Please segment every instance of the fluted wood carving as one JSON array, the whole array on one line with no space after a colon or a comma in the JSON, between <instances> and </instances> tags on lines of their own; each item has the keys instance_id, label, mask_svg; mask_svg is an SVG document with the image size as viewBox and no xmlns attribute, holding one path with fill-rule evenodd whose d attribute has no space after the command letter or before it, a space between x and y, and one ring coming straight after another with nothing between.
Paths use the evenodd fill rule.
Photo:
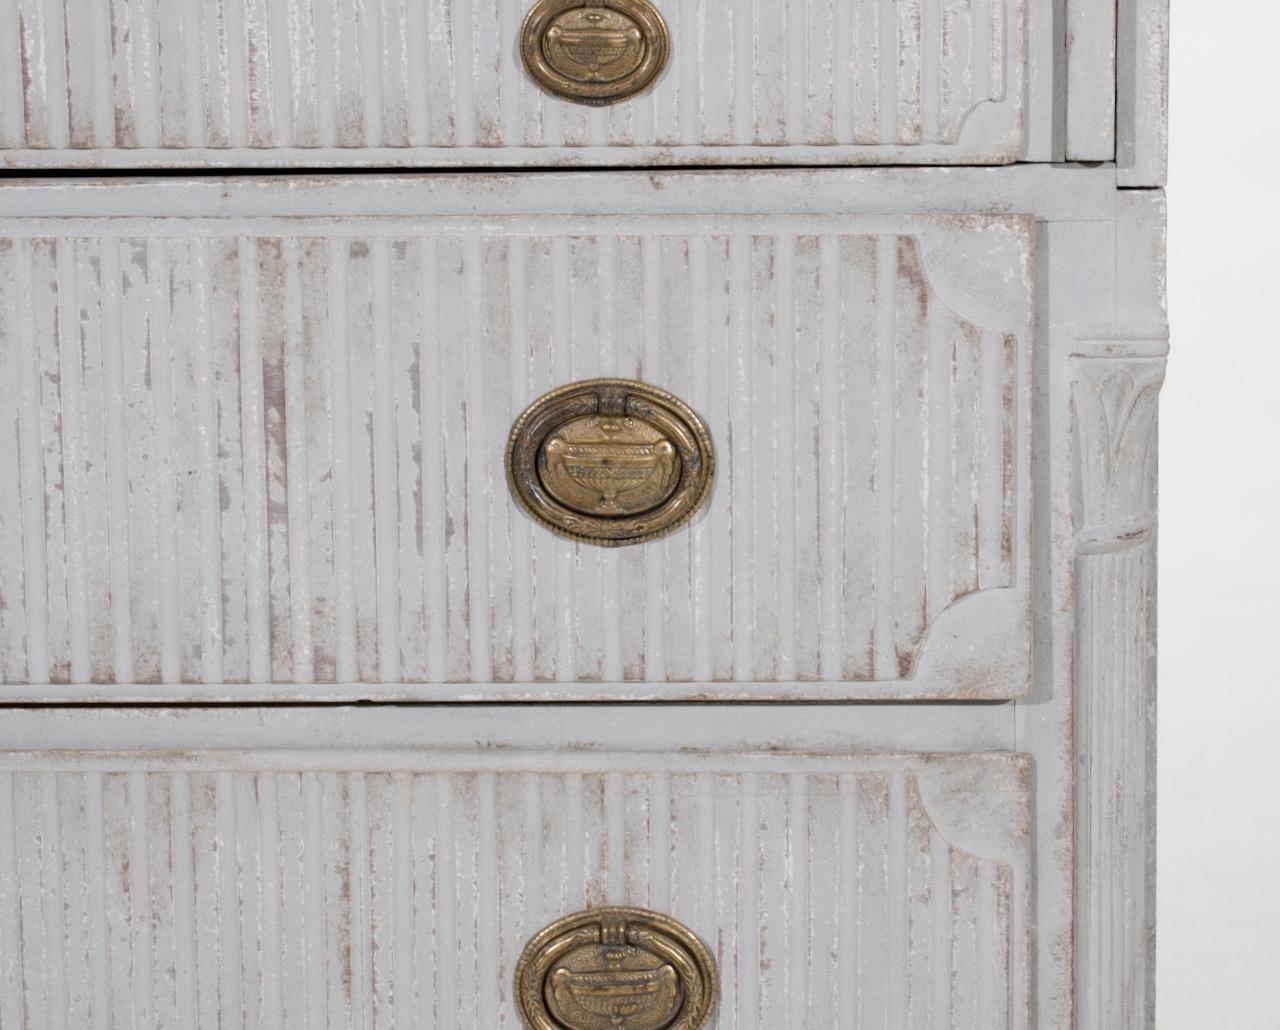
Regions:
<instances>
[{"instance_id":1,"label":"fluted wood carving","mask_svg":"<svg viewBox=\"0 0 1280 1030\"><path fill-rule=\"evenodd\" d=\"M1078 771L1077 804L1078 951L1078 1024L1082 1030L1143 1030L1151 1025L1150 982L1154 926L1153 895L1150 890L1154 811L1147 782L1154 772L1154 632L1157 399L1164 375L1164 344L1135 344L1118 349L1114 345L1078 356L1072 392L1077 464L1076 681Z\"/></svg>"}]
</instances>

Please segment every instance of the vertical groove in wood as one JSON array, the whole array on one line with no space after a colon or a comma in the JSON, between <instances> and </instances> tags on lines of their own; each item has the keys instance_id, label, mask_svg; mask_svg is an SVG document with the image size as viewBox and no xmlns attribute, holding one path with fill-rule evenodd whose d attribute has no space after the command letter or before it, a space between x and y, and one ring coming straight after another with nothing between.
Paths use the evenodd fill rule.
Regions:
<instances>
[{"instance_id":1,"label":"vertical groove in wood","mask_svg":"<svg viewBox=\"0 0 1280 1030\"><path fill-rule=\"evenodd\" d=\"M468 342L466 368L466 398L464 404L465 436L468 453L465 469L467 560L467 576L470 618L468 632L470 641L469 676L474 681L488 681L492 675L492 628L489 611L490 515L485 462L478 457L485 449L486 388L483 357L487 349L486 340L483 252L480 238L469 238L464 245L464 265L465 337Z\"/></svg>"},{"instance_id":2,"label":"vertical groove in wood","mask_svg":"<svg viewBox=\"0 0 1280 1030\"><path fill-rule=\"evenodd\" d=\"M88 682L91 677L91 631L87 603L85 523L86 487L83 471L82 416L82 394L83 352L77 294L75 240L59 239L56 252L56 274L59 282L57 314L59 392L60 396L62 465L64 478L65 558L68 622L69 680L74 683Z\"/></svg>"},{"instance_id":3,"label":"vertical groove in wood","mask_svg":"<svg viewBox=\"0 0 1280 1030\"><path fill-rule=\"evenodd\" d=\"M875 307L877 314L875 372L875 490L877 510L875 593L874 663L876 678L891 678L896 670L895 575L896 520L895 495L897 478L895 412L898 387L895 376L897 328L896 324L897 238L887 236L877 239L875 258Z\"/></svg>"},{"instance_id":4,"label":"vertical groove in wood","mask_svg":"<svg viewBox=\"0 0 1280 1030\"><path fill-rule=\"evenodd\" d=\"M176 990L178 1001L178 1025L181 1030L197 1030L195 950L194 885L189 777L185 772L174 773L171 788L171 826L170 845L173 858L174 925L176 938L175 961Z\"/></svg>"},{"instance_id":5,"label":"vertical groove in wood","mask_svg":"<svg viewBox=\"0 0 1280 1030\"><path fill-rule=\"evenodd\" d=\"M812 857L815 842L812 833L813 814L810 801L812 778L798 773L791 773L788 777L786 835L788 972L784 993L788 1025L801 1029L812 1025L811 1015L814 1000L811 990L812 969L816 956L815 928L812 913L814 902L812 891Z\"/></svg>"},{"instance_id":6,"label":"vertical groove in wood","mask_svg":"<svg viewBox=\"0 0 1280 1030\"><path fill-rule=\"evenodd\" d=\"M152 864L150 830L147 809L148 801L147 774L139 769L128 774L127 783L130 841L131 948L135 978L133 986L134 1007L139 1025L153 1025L154 978L153 917L151 894L150 872Z\"/></svg>"},{"instance_id":7,"label":"vertical groove in wood","mask_svg":"<svg viewBox=\"0 0 1280 1030\"><path fill-rule=\"evenodd\" d=\"M68 146L70 137L68 65L65 45L67 30L63 0L43 0L43 15L38 23L44 34L42 58L33 64L45 72L44 93L44 109L46 114L45 137L50 149L59 149Z\"/></svg>"},{"instance_id":8,"label":"vertical groove in wood","mask_svg":"<svg viewBox=\"0 0 1280 1030\"><path fill-rule=\"evenodd\" d=\"M839 775L838 844L839 923L836 957L838 965L837 1000L839 1030L856 1030L859 1023L858 975L859 959L858 945L861 902L859 883L859 858L858 775L851 773Z\"/></svg>"},{"instance_id":9,"label":"vertical groove in wood","mask_svg":"<svg viewBox=\"0 0 1280 1030\"><path fill-rule=\"evenodd\" d=\"M443 356L446 344L441 334L438 249L436 239L428 237L421 241L420 274L422 297L422 328L419 376L420 375L423 478L423 535L426 551L427 677L434 682L445 677L446 655L445 597L446 589L443 555L445 540L445 497L443 436L432 428L443 424Z\"/></svg>"},{"instance_id":10,"label":"vertical groove in wood","mask_svg":"<svg viewBox=\"0 0 1280 1030\"><path fill-rule=\"evenodd\" d=\"M939 305L931 304L927 314L927 328L929 343L926 396L928 432L926 445L929 472L928 489L928 519L926 545L927 579L927 610L930 618L935 618L954 596L952 575L953 545L953 479L951 427L953 407L952 392L951 322Z\"/></svg>"},{"instance_id":11,"label":"vertical groove in wood","mask_svg":"<svg viewBox=\"0 0 1280 1030\"><path fill-rule=\"evenodd\" d=\"M907 1026L907 1004L911 989L909 967L911 957L908 871L908 775L904 772L894 772L889 781L888 818L887 879L886 888L889 927L887 965L887 1028Z\"/></svg>"},{"instance_id":12,"label":"vertical groove in wood","mask_svg":"<svg viewBox=\"0 0 1280 1030\"><path fill-rule=\"evenodd\" d=\"M23 938L20 914L21 884L17 876L12 873L0 878L0 1017L5 1027L21 1027L24 1022L22 987L22 962ZM13 773L0 773L0 868L12 871L16 869L16 844L17 820L14 804Z\"/></svg>"},{"instance_id":13,"label":"vertical groove in wood","mask_svg":"<svg viewBox=\"0 0 1280 1030\"><path fill-rule=\"evenodd\" d=\"M689 238L690 318L690 338L707 341L705 345L695 350L689 402L699 411L710 417L713 368L710 340L710 320L709 239L700 235ZM710 571L713 543L712 518L708 515L694 521L692 528L692 557L690 573L694 580L693 613L693 675L696 680L705 682L713 677L713 607Z\"/></svg>"},{"instance_id":14,"label":"vertical groove in wood","mask_svg":"<svg viewBox=\"0 0 1280 1030\"><path fill-rule=\"evenodd\" d=\"M328 305L326 326L331 348L330 360L333 388L332 401L333 505L333 562L335 597L334 611L335 625L335 677L338 682L350 682L358 677L356 657L356 619L353 580L353 570L351 453L352 449L346 272L347 246L345 240L329 240L327 246L326 260Z\"/></svg>"},{"instance_id":15,"label":"vertical groove in wood","mask_svg":"<svg viewBox=\"0 0 1280 1030\"><path fill-rule=\"evenodd\" d=\"M85 775L86 866L88 902L89 965L93 986L91 1003L94 1030L102 1030L110 1024L110 984L107 927L107 906L105 876L106 854L103 803L103 778L100 773L92 772Z\"/></svg>"},{"instance_id":16,"label":"vertical groove in wood","mask_svg":"<svg viewBox=\"0 0 1280 1030\"><path fill-rule=\"evenodd\" d=\"M775 375L775 442L777 455L774 472L775 509L778 529L776 614L777 620L774 676L785 682L795 677L796 659L796 573L797 543L801 531L796 519L805 513L797 510L796 498L801 451L796 434L797 383L795 365L797 355L795 294L796 288L796 240L790 236L779 236L775 242L774 266L776 295L774 353Z\"/></svg>"},{"instance_id":17,"label":"vertical groove in wood","mask_svg":"<svg viewBox=\"0 0 1280 1030\"><path fill-rule=\"evenodd\" d=\"M379 676L383 681L394 682L401 678L400 660L401 648L399 636L400 617L399 604L400 588L396 555L397 526L400 518L395 489L400 470L396 467L395 410L391 331L391 294L392 274L390 244L386 239L377 239L372 246L372 344L374 355L374 464L376 523L375 529L378 575L378 624Z\"/></svg>"},{"instance_id":18,"label":"vertical groove in wood","mask_svg":"<svg viewBox=\"0 0 1280 1030\"><path fill-rule=\"evenodd\" d=\"M147 241L147 279L150 286L150 327L148 372L154 395L154 437L160 475L156 490L158 619L160 642L160 677L169 684L181 679L181 648L179 628L177 536L177 493L175 485L174 440L173 366L170 333L170 269L168 241L163 238ZM257 538L255 534L246 533L246 544Z\"/></svg>"},{"instance_id":19,"label":"vertical groove in wood","mask_svg":"<svg viewBox=\"0 0 1280 1030\"><path fill-rule=\"evenodd\" d=\"M44 681L49 675L49 634L45 515L44 511L45 483L40 455L41 449L39 418L39 369L32 299L34 284L34 257L32 243L24 241L16 248L13 303L18 341L5 344L15 350L17 388L19 395L17 427L18 449L18 475L15 480L22 503L21 527L14 526L12 540L19 541L24 560L22 599L27 635L26 676L33 681Z\"/></svg>"},{"instance_id":20,"label":"vertical groove in wood","mask_svg":"<svg viewBox=\"0 0 1280 1030\"><path fill-rule=\"evenodd\" d=\"M391 782L392 823L390 830L394 884L392 888L393 924L392 965L392 990L393 1004L386 1022L393 1025L411 1026L420 1025L414 990L416 974L413 962L416 908L415 885L413 873L413 849L412 796L415 780L409 773L396 773Z\"/></svg>"},{"instance_id":21,"label":"vertical groove in wood","mask_svg":"<svg viewBox=\"0 0 1280 1030\"><path fill-rule=\"evenodd\" d=\"M266 549L267 531L265 432L263 418L263 367L259 302L259 259L257 241L248 237L237 239L238 279L238 325L240 345L240 375L242 462L244 482L246 622L249 678L253 683L270 676L270 629L268 605L269 573Z\"/></svg>"},{"instance_id":22,"label":"vertical groove in wood","mask_svg":"<svg viewBox=\"0 0 1280 1030\"><path fill-rule=\"evenodd\" d=\"M477 1026L497 1026L499 993L491 986L499 982L500 945L498 909L500 888L497 859L498 823L497 798L497 777L492 773L482 773L477 777L478 809L477 846L477 903L476 926L479 954L476 972Z\"/></svg>"},{"instance_id":23,"label":"vertical groove in wood","mask_svg":"<svg viewBox=\"0 0 1280 1030\"><path fill-rule=\"evenodd\" d=\"M309 344L304 331L301 271L302 256L299 240L290 238L283 241L283 339L284 354L283 399L285 462L284 500L287 510L288 614L293 679L298 682L312 681L315 671L315 644L312 632L312 586L310 574L310 553L311 549L309 471L310 459L306 429L308 417L305 385Z\"/></svg>"},{"instance_id":24,"label":"vertical groove in wood","mask_svg":"<svg viewBox=\"0 0 1280 1030\"><path fill-rule=\"evenodd\" d=\"M19 148L26 142L22 65L22 38L19 0L0 0L0 148Z\"/></svg>"},{"instance_id":25,"label":"vertical groove in wood","mask_svg":"<svg viewBox=\"0 0 1280 1030\"><path fill-rule=\"evenodd\" d=\"M43 974L45 981L45 1016L49 1030L67 1030L67 992L64 942L67 932L63 914L64 906L62 876L63 860L58 819L58 773L46 772L40 775L40 824L27 828L37 835L42 846L41 869L45 941Z\"/></svg>"},{"instance_id":26,"label":"vertical groove in wood","mask_svg":"<svg viewBox=\"0 0 1280 1030\"><path fill-rule=\"evenodd\" d=\"M982 414L982 454L979 523L979 588L1000 584L1004 578L1002 557L1002 527L1005 521L1005 485L1004 481L1006 434L1006 419L1001 417L1004 411L1005 359L1004 335L989 331L981 335L980 380L980 407Z\"/></svg>"},{"instance_id":27,"label":"vertical groove in wood","mask_svg":"<svg viewBox=\"0 0 1280 1030\"><path fill-rule=\"evenodd\" d=\"M572 320L571 297L570 240L558 236L551 241L551 321L553 374L557 382L570 382L572 377L572 351L570 340ZM572 681L575 663L574 644L575 628L573 614L573 570L576 551L583 546L558 539L555 543L555 602L560 614L554 621L557 628L554 644L555 666L555 680L562 682Z\"/></svg>"},{"instance_id":28,"label":"vertical groove in wood","mask_svg":"<svg viewBox=\"0 0 1280 1030\"><path fill-rule=\"evenodd\" d=\"M437 782L436 904L437 948L437 1025L443 1030L459 1030L457 1015L458 1000L457 977L458 950L449 944L457 939L457 859L454 843L454 804L453 787L449 776L439 776Z\"/></svg>"},{"instance_id":29,"label":"vertical groove in wood","mask_svg":"<svg viewBox=\"0 0 1280 1030\"><path fill-rule=\"evenodd\" d=\"M302 871L301 928L304 936L300 946L303 980L291 985L292 1001L305 1012L308 1026L325 1027L326 983L325 958L324 954L326 901L322 874L324 859L321 784L315 772L305 772L301 775L300 794L300 812L301 832L299 838ZM330 812L335 817L342 813Z\"/></svg>"},{"instance_id":30,"label":"vertical groove in wood","mask_svg":"<svg viewBox=\"0 0 1280 1030\"><path fill-rule=\"evenodd\" d=\"M218 941L217 950L220 975L218 1007L223 1027L234 1028L243 1025L243 996L245 987L241 974L241 934L239 889L241 878L237 857L238 841L233 794L232 772L222 771L217 774L214 790L215 846L214 859L217 877Z\"/></svg>"},{"instance_id":31,"label":"vertical groove in wood","mask_svg":"<svg viewBox=\"0 0 1280 1030\"><path fill-rule=\"evenodd\" d=\"M821 679L833 679L844 675L845 640L842 613L844 594L844 572L843 541L845 497L841 374L839 370L843 367L840 315L840 239L825 233L819 243L820 334L819 375L820 379L818 447L821 458L817 472L821 494L819 517L820 555L820 585L822 594L819 674Z\"/></svg>"},{"instance_id":32,"label":"vertical groove in wood","mask_svg":"<svg viewBox=\"0 0 1280 1030\"><path fill-rule=\"evenodd\" d=\"M668 663L665 633L668 582L667 541L659 540L644 545L645 606L644 625L644 667L646 677L667 676ZM659 384L665 381L661 357L662 311L666 300L662 293L660 238L646 236L641 243L642 271L641 294L641 314L643 326L643 346L641 362L641 379Z\"/></svg>"},{"instance_id":33,"label":"vertical groove in wood","mask_svg":"<svg viewBox=\"0 0 1280 1030\"><path fill-rule=\"evenodd\" d=\"M204 682L215 683L223 680L223 577L219 523L220 512L217 413L212 354L212 285L208 242L204 240L192 241L192 271L194 279L196 330L192 335L193 356L191 393L194 400L198 441L198 534L200 543L201 645L201 675Z\"/></svg>"},{"instance_id":34,"label":"vertical groove in wood","mask_svg":"<svg viewBox=\"0 0 1280 1030\"><path fill-rule=\"evenodd\" d=\"M516 681L530 681L534 675L534 648L532 544L533 525L514 511L511 516L512 634L513 676ZM517 408L526 403L530 394L529 382L530 340L527 275L529 247L526 239L514 237L508 241L508 266L510 329L510 392L512 407Z\"/></svg>"},{"instance_id":35,"label":"vertical groove in wood","mask_svg":"<svg viewBox=\"0 0 1280 1030\"><path fill-rule=\"evenodd\" d=\"M370 824L368 789L368 777L362 773L348 773L346 787L349 799L348 892L350 907L349 941L351 974L350 999L352 1024L364 1030L373 1030L373 957L374 940L370 908L372 885L371 879Z\"/></svg>"},{"instance_id":36,"label":"vertical groove in wood","mask_svg":"<svg viewBox=\"0 0 1280 1030\"><path fill-rule=\"evenodd\" d=\"M282 946L281 923L281 876L284 853L277 810L278 789L276 775L263 771L255 777L254 786L259 818L258 851L256 858L259 889L261 969L261 1011L264 1024L282 1026L284 1013L281 985L282 965L280 957Z\"/></svg>"},{"instance_id":37,"label":"vertical groove in wood","mask_svg":"<svg viewBox=\"0 0 1280 1030\"><path fill-rule=\"evenodd\" d=\"M458 146L468 146L475 142L476 131L474 107L474 90L475 58L473 38L473 6L451 7L450 25L453 31L453 58L454 76L453 99L453 143Z\"/></svg>"},{"instance_id":38,"label":"vertical groove in wood","mask_svg":"<svg viewBox=\"0 0 1280 1030\"><path fill-rule=\"evenodd\" d=\"M114 239L103 240L99 256L101 297L103 387L105 398L105 435L108 491L107 504L112 632L115 678L118 683L132 681L132 635L130 617L130 594L128 524L128 479L124 417L123 346L120 306L121 277L119 256L120 242Z\"/></svg>"},{"instance_id":39,"label":"vertical groove in wood","mask_svg":"<svg viewBox=\"0 0 1280 1030\"><path fill-rule=\"evenodd\" d=\"M729 237L730 291L728 375L731 415L728 461L731 490L730 500L732 523L731 558L733 567L732 590L733 679L751 680L754 675L752 624L751 613L755 602L752 580L752 550L754 478L752 474L753 453L751 428L753 421L751 306L752 302L751 237L743 234Z\"/></svg>"}]
</instances>

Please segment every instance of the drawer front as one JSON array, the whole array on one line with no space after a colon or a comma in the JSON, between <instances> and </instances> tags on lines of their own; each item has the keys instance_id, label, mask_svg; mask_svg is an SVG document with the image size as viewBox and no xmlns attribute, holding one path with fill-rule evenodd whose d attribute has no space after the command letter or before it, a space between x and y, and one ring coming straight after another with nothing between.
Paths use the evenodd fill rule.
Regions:
<instances>
[{"instance_id":1,"label":"drawer front","mask_svg":"<svg viewBox=\"0 0 1280 1030\"><path fill-rule=\"evenodd\" d=\"M616 163L1005 163L1023 156L1028 0L655 0L670 37L670 58L652 89L611 108L587 108L541 90L520 59L521 23L530 4L513 0L323 0L215 0L154 3L150 0L3 0L0 14L0 161L14 167L260 166Z\"/></svg>"},{"instance_id":2,"label":"drawer front","mask_svg":"<svg viewBox=\"0 0 1280 1030\"><path fill-rule=\"evenodd\" d=\"M0 499L6 546L0 553L0 674L8 684L102 683L101 697L130 698L136 684L204 684L200 697L386 696L451 698L694 697L1004 698L1023 694L1029 681L1029 455L1031 219L1017 215L896 215L833 213L712 216L691 200L682 214L446 216L474 187L459 179L425 205L441 214L372 215L360 199L323 217L7 219L0 244L0 471L23 488ZM533 399L557 386L602 375L633 378L674 392L705 420L717 459L714 490L691 524L650 543L613 549L562 539L531 519L507 490L504 466L509 427ZM591 187L577 176L547 182L550 193Z\"/></svg>"},{"instance_id":3,"label":"drawer front","mask_svg":"<svg viewBox=\"0 0 1280 1030\"><path fill-rule=\"evenodd\" d=\"M704 941L720 974L720 1003L708 1026L722 1029L955 1027L959 1030L1020 1030L1027 1027L1029 766L1018 756L599 755L565 750L516 753L321 749L306 751L0 753L0 1018L12 1028L107 1025L217 1027L519 1027L512 995L516 961L529 938L548 924L587 906L634 904L674 916Z\"/></svg>"}]
</instances>

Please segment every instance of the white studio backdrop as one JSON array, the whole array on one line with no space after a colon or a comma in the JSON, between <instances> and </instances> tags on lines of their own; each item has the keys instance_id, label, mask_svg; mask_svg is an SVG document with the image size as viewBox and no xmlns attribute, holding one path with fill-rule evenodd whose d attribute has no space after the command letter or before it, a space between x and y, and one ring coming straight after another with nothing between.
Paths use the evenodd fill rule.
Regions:
<instances>
[{"instance_id":1,"label":"white studio backdrop","mask_svg":"<svg viewBox=\"0 0 1280 1030\"><path fill-rule=\"evenodd\" d=\"M1280 293L1279 206L1274 180L1280 157L1280 91L1275 83L1280 54L1280 7L1271 0L1173 0L1169 284L1172 350L1161 415L1161 470L1158 1030L1277 1030L1280 1026L1280 606L1280 337L1275 310Z\"/></svg>"}]
</instances>

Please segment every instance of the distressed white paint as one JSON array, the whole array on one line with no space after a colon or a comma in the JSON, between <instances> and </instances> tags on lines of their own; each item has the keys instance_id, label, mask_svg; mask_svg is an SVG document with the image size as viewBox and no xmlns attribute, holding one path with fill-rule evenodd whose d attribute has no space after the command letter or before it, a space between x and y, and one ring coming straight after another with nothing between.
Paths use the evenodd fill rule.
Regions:
<instances>
[{"instance_id":1,"label":"distressed white paint","mask_svg":"<svg viewBox=\"0 0 1280 1030\"><path fill-rule=\"evenodd\" d=\"M0 753L0 840L15 858L0 890L0 921L21 920L12 978L24 1029L58 1025L345 1026L515 1027L510 975L525 940L551 919L596 903L655 905L683 920L709 944L723 975L722 999L712 1025L718 1028L948 1026L978 1030L1028 1027L1028 763L1013 754L915 757L876 755L592 753L576 749L518 751L361 748L159 754L130 749L121 736L99 752Z\"/></svg>"},{"instance_id":2,"label":"distressed white paint","mask_svg":"<svg viewBox=\"0 0 1280 1030\"><path fill-rule=\"evenodd\" d=\"M106 515L104 596L91 613L25 605L27 655L7 658L0 672L9 684L72 681L72 641L89 635L89 678L102 683L258 684L238 696L292 696L264 685L337 683L461 685L455 696L531 694L539 682L574 684L577 696L1011 697L1026 689L1029 644L1027 435L1031 260L1030 221L1024 217L716 216L686 202L679 216L449 218L369 216L359 200L340 219L7 220L0 228L0 305L17 311L34 276L59 311L60 268L74 272L78 319L17 326L31 342L13 358L15 375L48 383L49 431L22 431L50 502L25 514L21 566L0 575L3 598L65 596L71 583L69 541ZM706 418L719 452L718 485L697 529L618 553L561 540L529 524L505 489L503 458L509 425L535 396L565 382L600 375L635 377L676 391ZM90 416L105 419L105 457L99 467L65 460ZM20 390L0 413L20 428L35 421L34 391ZM66 483L85 477L76 494L85 525L64 523ZM79 374L71 396L57 387L68 364ZM608 355L598 345L604 319L612 322ZM96 639L82 619L110 623Z\"/></svg>"},{"instance_id":3,"label":"distressed white paint","mask_svg":"<svg viewBox=\"0 0 1280 1030\"><path fill-rule=\"evenodd\" d=\"M1116 63L1117 25L1115 0L1105 3L1098 0L1067 0L1066 7L1066 159L1078 161L1110 161L1116 157Z\"/></svg>"},{"instance_id":4,"label":"distressed white paint","mask_svg":"<svg viewBox=\"0 0 1280 1030\"><path fill-rule=\"evenodd\" d=\"M1167 182L1168 138L1169 0L1120 0L1118 7L1117 36L1118 85L1117 104L1117 145L1116 160L1120 185L1127 187L1159 187Z\"/></svg>"},{"instance_id":5,"label":"distressed white paint","mask_svg":"<svg viewBox=\"0 0 1280 1030\"><path fill-rule=\"evenodd\" d=\"M1077 687L1081 761L1078 799L1080 914L1087 931L1077 960L1083 981L1096 986L1081 996L1081 1026L1142 1030L1151 1022L1154 965L1154 897L1149 876L1154 838L1155 649L1154 645L1155 517L1157 399L1164 377L1166 341L1127 340L1081 344L1072 396L1079 460L1077 595Z\"/></svg>"},{"instance_id":6,"label":"distressed white paint","mask_svg":"<svg viewBox=\"0 0 1280 1030\"><path fill-rule=\"evenodd\" d=\"M541 93L519 63L518 34L526 3L485 0L336 0L318 4L268 0L211 0L207 3L120 0L66 4L71 30L63 31L63 2L3 0L0 23L16 74L0 78L0 161L11 166L330 165L654 162L1005 163L1023 152L1027 0L811 0L759 5L750 0L657 0L673 36L671 64L651 92L608 111L590 110Z\"/></svg>"},{"instance_id":7,"label":"distressed white paint","mask_svg":"<svg viewBox=\"0 0 1280 1030\"><path fill-rule=\"evenodd\" d=\"M848 316L845 294L804 297L802 240L819 238L815 266L839 269L849 239L867 239L875 254L912 239L925 271L932 308L978 325L1023 326L1034 298L1034 344L1025 336L1035 464L1014 474L1029 486L1033 672L1025 699L1002 705L520 707L6 712L0 747L15 754L0 805L25 805L30 818L0 827L0 863L19 870L17 881L0 880L0 950L74 931L106 947L62 949L36 974L66 988L40 994L51 1021L107 1012L98 1023L147 1024L171 981L177 1019L197 1026L209 1006L276 1024L292 989L312 1026L356 1000L353 1017L373 1023L418 989L404 984L407 964L380 967L384 948L436 966L396 898L378 890L404 874L391 842L415 839L414 807L398 808L425 781L429 811L473 817L467 841L491 828L498 849L483 861L458 860L441 875L502 883L505 814L533 804L528 776L579 786L565 789L583 862L572 870L583 896L632 896L617 862L592 866L588 856L619 852L645 863L650 901L678 905L677 787L683 776L726 776L724 830L760 853L760 891L714 925L697 929L721 947L733 972L731 1009L740 1027L809 1019L840 1002L839 964L854 955L853 989L867 1006L857 1026L899 1026L913 1010L909 983L956 939L941 913L926 943L868 909L840 922L834 940L835 981L820 980L792 934L773 952L787 897L812 896L831 865L816 862L787 879L786 852L767 851L777 827L823 776L854 776L880 790L883 823L859 818L859 790L830 851L848 854L868 839L885 858L882 895L900 899L920 853L888 830L913 810L910 791L894 790L914 776L934 832L929 871L942 869L940 837L986 862L1018 863L1003 857L994 838L957 844L959 832L1004 825L988 807L1004 795L981 770L1027 767L1016 801L1036 867L1025 866L1027 954L985 981L960 978L959 1006L982 1028L1020 1019L1031 1005L1040 1027L1150 1027L1150 780L1139 734L1152 687L1144 622L1152 609L1150 493L1112 505L1106 487L1151 481L1134 448L1103 446L1085 415L1091 371L1123 366L1141 371L1159 360L1150 342L1163 336L1162 201L1158 192L1116 190L1115 170L1001 169L15 184L0 192L6 258L0 471L24 487L0 493L0 533L7 544L45 521L44 563L23 545L0 547L0 576L21 585L18 603L0 608L0 651L8 669L31 662L30 613L44 614L34 643L96 685L10 684L6 698L522 697L488 685L365 683L347 694L321 682L272 686L246 695L224 683L178 683L208 676L206 642L225 640L228 605L204 586L232 575L246 602L236 633L244 633L246 664L266 681L277 667L294 673L295 652L273 648L276 610L270 594L296 561L308 570L308 598L321 570L337 579L330 639L300 604L278 608L291 638L295 626L310 628L311 662L329 639L352 671L389 668L380 645L364 646L355 613L372 612L367 625L380 634L384 584L366 579L367 565L383 559L378 498L402 504L405 482L378 485L377 455L402 429L396 413L417 388L424 418L441 415L451 395L484 402L473 367L533 394L532 370L511 342L527 339L540 309L528 301L540 281L548 295L596 284L602 310L593 361L616 361L630 352L667 374L686 374L690 390L721 391L714 348L692 356L664 350L662 330L674 316L665 305L685 290L719 296L716 309L689 315L688 332L700 339L748 326L739 339L807 327L825 332L819 363ZM380 325L396 340L398 290L380 300L375 271L395 241L462 241L455 262L411 264L414 304L435 305L414 332L477 325L466 285L490 269L483 256L506 247L499 328L480 309L488 355L451 348L451 382L424 365L401 377L391 361L392 406L375 413L368 398L387 391ZM503 994L475 990L482 976L505 988L506 939L465 933L502 919L501 891L444 915L447 996L472 999L450 1017L458 1028L503 1019ZM128 565L113 567L110 455L124 453L131 470L153 461L161 488L125 504L182 505L189 517L128 538ZM201 469L243 459L269 469L304 468L315 492L332 491L335 528L299 517L288 480L249 479L225 523ZM291 428L289 361L330 323L353 328L324 338L323 361L349 374L310 382L301 376L303 410L330 411L327 441ZM235 878L215 840L299 841L296 876ZM714 564L733 559L733 541L709 531L709 517L688 531L693 596L706 605ZM789 414L804 351L766 351L769 390L748 396ZM155 555L156 602L117 611L110 602L113 569L132 584L137 561ZM494 538L452 552L424 552L420 574L434 591L446 588L448 570L497 554ZM608 629L610 608L631 598L614 580L599 585L602 668L623 669L623 637ZM545 350L539 360L574 375L585 354L571 301L549 338L568 338L569 351ZM326 964L327 926L354 924L370 942L333 975ZM0 963L0 1018L21 1026L26 963ZM218 279L218 248L279 252L273 277L252 276L238 261ZM651 817L643 849L628 852L627 785L641 783ZM821 682L726 683L715 696L821 694ZM236 805L265 774L298 782L297 801ZM753 273L759 246L774 258L764 273L715 279L713 241ZM687 239L687 284L667 282L652 254ZM138 669L159 667L163 683L109 683L112 663L124 650ZM68 453L74 473L59 504L29 504L25 483L49 490ZM45 890L82 889L70 931L43 900ZM854 867L836 862L828 886L844 903L863 896ZM448 480L442 472L422 525L444 537ZM52 326L73 324L90 361L63 361ZM539 684L536 697L606 696L600 684ZM140 631L179 639L143 661L126 644ZM512 563L533 564L540 541L533 531L511 533ZM641 682L611 696L681 696L689 684ZM114 413L85 401L119 381L133 403ZM179 547L182 532L221 540L217 557ZM492 807L455 787L493 776ZM804 495L767 496L768 509L796 517ZM522 796L506 805L496 790L502 776L520 777ZM777 595L806 603L804 580L783 578ZM819 414L843 389L825 379L815 385ZM334 454L333 482L317 479L313 453ZM930 424L928 448L955 442L955 428ZM619 223L663 228L646 232L636 255ZM239 969L217 964L217 947L252 956ZM903 278L874 264L881 298ZM447 634L428 638L428 658L447 660ZM355 859L334 880L331 842ZM699 862L700 885L725 875L715 860ZM140 426L168 449L133 448ZM1114 450L1118 477L1101 475L1097 459ZM818 491L819 511L839 510L842 496ZM152 346L170 375L146 378ZM260 440L237 455L221 433ZM396 584L417 552L399 544ZM438 471L460 441L437 440ZM167 927L194 924L209 934L172 937ZM842 610L825 602L815 607L820 626ZM881 333L901 312L871 311ZM695 668L711 667L713 651L693 648ZM244 354L277 378L245 374ZM108 856L99 877L79 854ZM39 882L36 906L13 885ZM130 956L128 977L113 978L118 955ZM995 227L1012 244L987 253ZM193 843L166 859L165 841ZM195 386L213 380L216 406ZM577 644L558 631L554 653ZM926 349L924 370L946 365ZM672 654L673 635L662 633L662 655Z\"/></svg>"}]
</instances>

